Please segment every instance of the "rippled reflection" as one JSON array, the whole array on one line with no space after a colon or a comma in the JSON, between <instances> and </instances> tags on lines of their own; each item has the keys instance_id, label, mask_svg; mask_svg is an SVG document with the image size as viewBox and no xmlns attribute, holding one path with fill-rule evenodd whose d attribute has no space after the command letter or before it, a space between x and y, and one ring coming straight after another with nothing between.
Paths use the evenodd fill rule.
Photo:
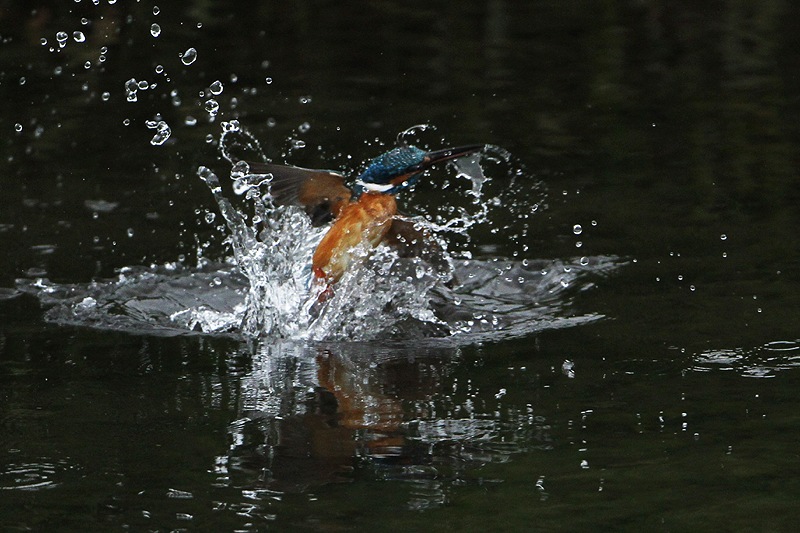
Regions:
<instances>
[{"instance_id":1,"label":"rippled reflection","mask_svg":"<svg viewBox=\"0 0 800 533\"><path fill-rule=\"evenodd\" d=\"M409 508L433 507L446 501L449 486L469 481L473 469L489 462L506 462L516 453L535 448L548 449L551 441L546 420L535 412L535 406L507 404L497 392L482 391L454 375L455 360L452 351L431 348L414 351L364 345L332 345L313 348L289 344L264 345L254 358L252 370L242 377L238 410L242 416L228 426L230 447L215 458L213 468L220 486L236 487L260 500L265 495L307 491L326 483L351 481L360 475L409 482Z\"/></svg>"}]
</instances>

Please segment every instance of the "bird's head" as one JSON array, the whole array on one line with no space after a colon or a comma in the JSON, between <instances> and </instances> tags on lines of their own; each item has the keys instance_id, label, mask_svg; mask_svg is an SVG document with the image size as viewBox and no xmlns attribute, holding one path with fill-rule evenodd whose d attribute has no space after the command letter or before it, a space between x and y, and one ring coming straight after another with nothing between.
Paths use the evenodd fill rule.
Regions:
<instances>
[{"instance_id":1,"label":"bird's head","mask_svg":"<svg viewBox=\"0 0 800 533\"><path fill-rule=\"evenodd\" d=\"M387 194L395 194L413 185L426 169L437 163L462 157L483 150L485 145L471 145L426 152L412 145L405 145L393 149L373 159L367 167L356 179L355 190L357 195L366 192L377 192Z\"/></svg>"}]
</instances>

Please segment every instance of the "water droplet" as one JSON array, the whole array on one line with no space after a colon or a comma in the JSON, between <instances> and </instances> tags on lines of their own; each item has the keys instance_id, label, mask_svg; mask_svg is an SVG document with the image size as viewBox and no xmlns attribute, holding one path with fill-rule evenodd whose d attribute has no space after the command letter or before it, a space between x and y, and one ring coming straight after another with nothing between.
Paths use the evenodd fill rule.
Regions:
<instances>
[{"instance_id":1,"label":"water droplet","mask_svg":"<svg viewBox=\"0 0 800 533\"><path fill-rule=\"evenodd\" d=\"M298 129L301 133L305 133L309 131L311 127L309 123L307 122L303 122L298 128Z\"/></svg>"},{"instance_id":2,"label":"water droplet","mask_svg":"<svg viewBox=\"0 0 800 533\"><path fill-rule=\"evenodd\" d=\"M307 104L311 103L312 99L311 96L301 96L299 99L299 103L304 104L304 105Z\"/></svg>"},{"instance_id":3,"label":"water droplet","mask_svg":"<svg viewBox=\"0 0 800 533\"><path fill-rule=\"evenodd\" d=\"M92 65L91 66L91 61L86 61L84 64L84 68L86 69L90 69Z\"/></svg>"},{"instance_id":4,"label":"water droplet","mask_svg":"<svg viewBox=\"0 0 800 533\"><path fill-rule=\"evenodd\" d=\"M160 11L160 8L158 6L154 6L153 9L153 15L159 15Z\"/></svg>"},{"instance_id":5,"label":"water droplet","mask_svg":"<svg viewBox=\"0 0 800 533\"><path fill-rule=\"evenodd\" d=\"M80 31L76 31L74 32L73 33L73 38L76 42L80 43L85 42L86 38L84 33Z\"/></svg>"},{"instance_id":6,"label":"water droplet","mask_svg":"<svg viewBox=\"0 0 800 533\"><path fill-rule=\"evenodd\" d=\"M153 23L150 28L150 32L152 36L158 38L161 33L161 28L159 24L155 23Z\"/></svg>"},{"instance_id":7,"label":"water droplet","mask_svg":"<svg viewBox=\"0 0 800 533\"><path fill-rule=\"evenodd\" d=\"M19 80L19 85L25 85L26 81L26 79L25 77L21 77Z\"/></svg>"},{"instance_id":8,"label":"water droplet","mask_svg":"<svg viewBox=\"0 0 800 533\"><path fill-rule=\"evenodd\" d=\"M266 125L271 128L276 126L277 122L273 117L269 117L266 122Z\"/></svg>"},{"instance_id":9,"label":"water droplet","mask_svg":"<svg viewBox=\"0 0 800 533\"><path fill-rule=\"evenodd\" d=\"M204 110L208 112L211 117L215 117L218 113L219 109L219 104L215 99L210 99L205 102Z\"/></svg>"},{"instance_id":10,"label":"water droplet","mask_svg":"<svg viewBox=\"0 0 800 533\"><path fill-rule=\"evenodd\" d=\"M134 236L134 232L133 228L128 228L126 233L129 238L131 238Z\"/></svg>"},{"instance_id":11,"label":"water droplet","mask_svg":"<svg viewBox=\"0 0 800 533\"><path fill-rule=\"evenodd\" d=\"M209 224L213 224L217 215L213 212L207 212L205 215L205 221Z\"/></svg>"},{"instance_id":12,"label":"water droplet","mask_svg":"<svg viewBox=\"0 0 800 533\"><path fill-rule=\"evenodd\" d=\"M215 81L210 85L209 90L213 95L218 95L222 93L223 91L223 87L222 83L218 80L216 81Z\"/></svg>"},{"instance_id":13,"label":"water droplet","mask_svg":"<svg viewBox=\"0 0 800 533\"><path fill-rule=\"evenodd\" d=\"M14 127L16 132L22 132L23 128L22 124L18 123L16 123Z\"/></svg>"},{"instance_id":14,"label":"water droplet","mask_svg":"<svg viewBox=\"0 0 800 533\"><path fill-rule=\"evenodd\" d=\"M293 139L291 143L293 149L300 149L305 147L306 145L305 141L298 139Z\"/></svg>"},{"instance_id":15,"label":"water droplet","mask_svg":"<svg viewBox=\"0 0 800 533\"><path fill-rule=\"evenodd\" d=\"M267 84L272 84L273 80L271 77L266 77L265 80Z\"/></svg>"},{"instance_id":16,"label":"water droplet","mask_svg":"<svg viewBox=\"0 0 800 533\"><path fill-rule=\"evenodd\" d=\"M110 97L110 93L108 92L104 92L101 94L101 98L103 102L108 101Z\"/></svg>"},{"instance_id":17,"label":"water droplet","mask_svg":"<svg viewBox=\"0 0 800 533\"><path fill-rule=\"evenodd\" d=\"M182 63L187 66L195 62L197 58L197 53L196 48L190 47L182 54L180 56Z\"/></svg>"},{"instance_id":18,"label":"water droplet","mask_svg":"<svg viewBox=\"0 0 800 533\"><path fill-rule=\"evenodd\" d=\"M697 288L693 285L689 285L691 286L689 287L690 291L694 292L696 289Z\"/></svg>"},{"instance_id":19,"label":"water droplet","mask_svg":"<svg viewBox=\"0 0 800 533\"><path fill-rule=\"evenodd\" d=\"M720 237L720 239L724 241L725 240L727 239L727 235L725 234L721 234Z\"/></svg>"},{"instance_id":20,"label":"water droplet","mask_svg":"<svg viewBox=\"0 0 800 533\"><path fill-rule=\"evenodd\" d=\"M131 122L130 119L127 118L123 120L123 125L128 126L129 126Z\"/></svg>"},{"instance_id":21,"label":"water droplet","mask_svg":"<svg viewBox=\"0 0 800 533\"><path fill-rule=\"evenodd\" d=\"M125 82L126 98L128 102L136 102L138 99L137 95L138 87L137 82L135 78L132 78Z\"/></svg>"},{"instance_id":22,"label":"water droplet","mask_svg":"<svg viewBox=\"0 0 800 533\"><path fill-rule=\"evenodd\" d=\"M582 243L581 241L577 241L575 245L576 248L578 248L582 247Z\"/></svg>"},{"instance_id":23,"label":"water droplet","mask_svg":"<svg viewBox=\"0 0 800 533\"><path fill-rule=\"evenodd\" d=\"M682 281L683 279L683 275L678 275L677 277L678 281Z\"/></svg>"},{"instance_id":24,"label":"water droplet","mask_svg":"<svg viewBox=\"0 0 800 533\"><path fill-rule=\"evenodd\" d=\"M202 22L198 22L196 25L197 28L199 29L203 27L203 23Z\"/></svg>"},{"instance_id":25,"label":"water droplet","mask_svg":"<svg viewBox=\"0 0 800 533\"><path fill-rule=\"evenodd\" d=\"M43 46L47 44L47 39L43 37L40 40L41 45L43 45Z\"/></svg>"},{"instance_id":26,"label":"water droplet","mask_svg":"<svg viewBox=\"0 0 800 533\"><path fill-rule=\"evenodd\" d=\"M139 90L146 90L148 89L150 85L148 84L150 83L145 80L140 80L137 85Z\"/></svg>"},{"instance_id":27,"label":"water droplet","mask_svg":"<svg viewBox=\"0 0 800 533\"><path fill-rule=\"evenodd\" d=\"M60 31L56 33L56 39L59 45L59 47L64 47L68 38L68 34L66 32Z\"/></svg>"},{"instance_id":28,"label":"water droplet","mask_svg":"<svg viewBox=\"0 0 800 533\"><path fill-rule=\"evenodd\" d=\"M154 69L157 74L159 74L163 73L164 69L164 67L163 66L159 64Z\"/></svg>"},{"instance_id":29,"label":"water droplet","mask_svg":"<svg viewBox=\"0 0 800 533\"><path fill-rule=\"evenodd\" d=\"M152 145L163 145L171 135L171 129L165 121L161 120L157 121L153 120L154 121L147 121L146 126L150 129L157 129L156 133L149 143Z\"/></svg>"},{"instance_id":30,"label":"water droplet","mask_svg":"<svg viewBox=\"0 0 800 533\"><path fill-rule=\"evenodd\" d=\"M90 22L88 18L84 17L82 18L81 19L81 24L85 26L89 24Z\"/></svg>"},{"instance_id":31,"label":"water droplet","mask_svg":"<svg viewBox=\"0 0 800 533\"><path fill-rule=\"evenodd\" d=\"M191 115L187 115L184 121L185 125L190 126L195 126L197 123L197 119Z\"/></svg>"},{"instance_id":32,"label":"water droplet","mask_svg":"<svg viewBox=\"0 0 800 533\"><path fill-rule=\"evenodd\" d=\"M573 227L573 233L576 235L578 235L582 233L582 226L578 224L575 224Z\"/></svg>"}]
</instances>

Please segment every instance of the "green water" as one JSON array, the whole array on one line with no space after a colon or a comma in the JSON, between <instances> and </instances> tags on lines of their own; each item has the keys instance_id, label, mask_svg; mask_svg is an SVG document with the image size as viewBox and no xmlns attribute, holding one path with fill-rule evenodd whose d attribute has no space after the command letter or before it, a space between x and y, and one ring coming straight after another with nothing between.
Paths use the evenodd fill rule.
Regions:
<instances>
[{"instance_id":1,"label":"green water","mask_svg":"<svg viewBox=\"0 0 800 533\"><path fill-rule=\"evenodd\" d=\"M0 191L0 529L7 530L455 530L792 531L800 485L796 479L800 337L798 246L798 6L776 1L677 6L659 2L387 2L353 5L331 2L189 2L177 4L83 2L9 2L0 11ZM526 337L461 344L348 343L296 345L269 339L257 344L227 337L169 336L143 328L126 332L53 324L33 296L16 291L17 279L79 285L114 277L122 267L195 260L198 242L212 258L226 254L221 234L203 220L214 202L194 172L199 164L226 171L207 135L218 136L220 121L238 118L274 156L300 166L354 170L412 124L433 123L424 140L437 146L484 142L506 148L526 173L521 182L541 204L522 236L520 221L498 210L493 224L475 228L471 244L475 256L573 260L582 256L616 257L616 268L589 277L584 289L565 293L560 315L605 318L565 329L547 327ZM458 198L459 191L423 183L401 200L404 210L418 214ZM203 106L216 79L223 83L218 120L210 124ZM160 113L173 135L158 147L144 123ZM157 84L127 103L124 83L131 78ZM198 60L184 66L179 56L193 46ZM380 447L388 442L403 447L399 458ZM293 138L306 142L285 157Z\"/></svg>"}]
</instances>

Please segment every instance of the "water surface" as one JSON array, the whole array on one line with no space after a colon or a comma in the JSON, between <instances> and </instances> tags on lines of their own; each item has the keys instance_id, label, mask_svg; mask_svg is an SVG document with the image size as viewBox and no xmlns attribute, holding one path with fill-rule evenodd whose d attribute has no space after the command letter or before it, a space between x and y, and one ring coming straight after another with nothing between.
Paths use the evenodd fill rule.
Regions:
<instances>
[{"instance_id":1,"label":"water surface","mask_svg":"<svg viewBox=\"0 0 800 533\"><path fill-rule=\"evenodd\" d=\"M0 14L1 139L0 280L0 525L9 530L230 530L301 529L550 530L789 530L799 492L796 479L798 327L797 168L798 155L797 8L785 2L668 7L655 2L597 4L553 2L383 3L354 8L326 2L191 2L179 5L77 2L12 2ZM218 175L239 209L250 207L231 191L230 166L217 149L224 122L239 120L272 161L352 172L394 143L397 133L419 123L436 127L415 134L414 142L433 148L472 143L499 145L512 159L481 162L488 181L478 204L454 168L439 169L400 200L404 213L440 223L488 205L493 210L466 233L445 234L465 286L429 308L453 319L443 328L390 320L385 334L348 339L346 313L320 335L243 335L239 326L250 285L232 257L221 212L197 170L203 165Z\"/></svg>"}]
</instances>

